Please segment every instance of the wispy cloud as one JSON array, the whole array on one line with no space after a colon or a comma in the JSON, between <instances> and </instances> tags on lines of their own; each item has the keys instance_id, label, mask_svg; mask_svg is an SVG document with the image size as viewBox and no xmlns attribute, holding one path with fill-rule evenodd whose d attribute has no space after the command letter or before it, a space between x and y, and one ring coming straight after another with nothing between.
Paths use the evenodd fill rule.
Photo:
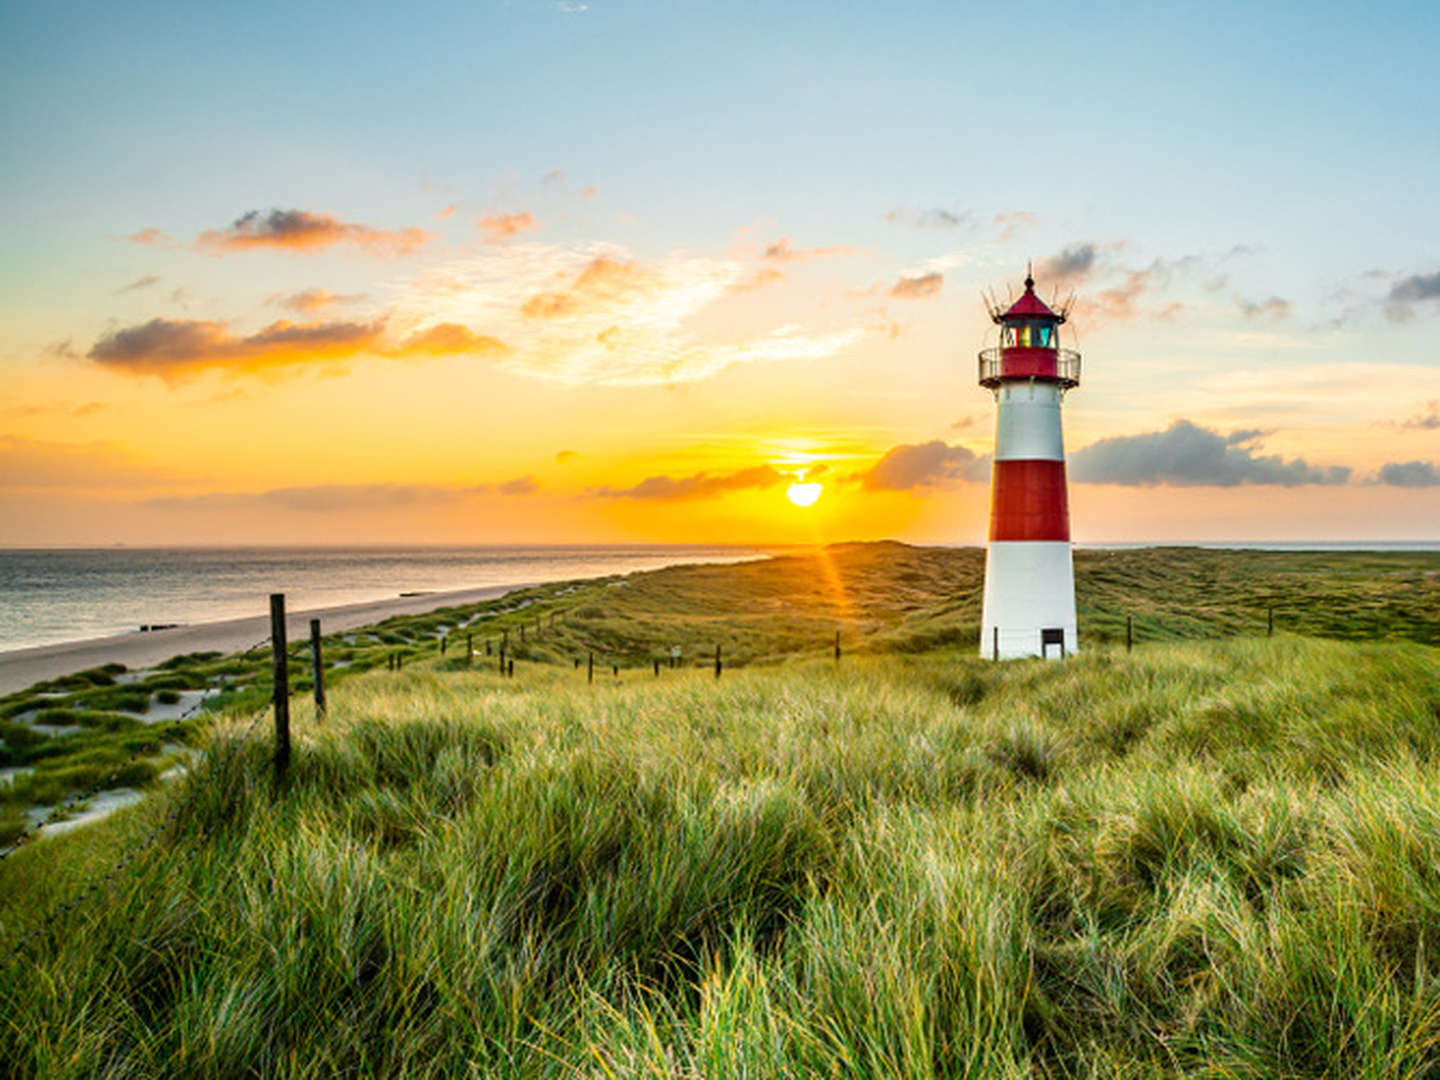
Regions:
<instances>
[{"instance_id":1,"label":"wispy cloud","mask_svg":"<svg viewBox=\"0 0 1440 1080\"><path fill-rule=\"evenodd\" d=\"M304 314L314 314L334 306L350 304L366 300L365 294L338 294L323 288L312 288L291 294L270 294L266 299L268 303Z\"/></svg>"},{"instance_id":2,"label":"wispy cloud","mask_svg":"<svg viewBox=\"0 0 1440 1080\"><path fill-rule=\"evenodd\" d=\"M655 385L707 378L734 364L826 357L858 341L865 331L855 325L818 334L790 324L735 340L703 340L693 326L702 312L733 295L735 287L752 279L754 267L746 261L679 254L642 262L616 246L596 245L575 249L533 244L500 247L423 274L403 290L395 305L400 322L462 321L480 325L512 346L501 363L508 371L564 384Z\"/></svg>"},{"instance_id":3,"label":"wispy cloud","mask_svg":"<svg viewBox=\"0 0 1440 1080\"><path fill-rule=\"evenodd\" d=\"M854 249L846 246L836 246L821 248L797 249L792 247L788 238L783 237L764 248L763 258L769 261L783 263L801 262L817 259L846 256L854 254Z\"/></svg>"},{"instance_id":4,"label":"wispy cloud","mask_svg":"<svg viewBox=\"0 0 1440 1080\"><path fill-rule=\"evenodd\" d=\"M1252 429L1225 436L1181 418L1164 431L1103 439L1071 455L1069 473L1076 482L1093 484L1233 487L1241 485L1272 485L1283 486L1344 484L1352 471L1346 466L1317 467L1300 458L1286 460L1278 455L1260 455L1258 441L1265 433Z\"/></svg>"},{"instance_id":5,"label":"wispy cloud","mask_svg":"<svg viewBox=\"0 0 1440 1080\"><path fill-rule=\"evenodd\" d=\"M964 211L955 211L939 207L918 211L903 209L895 209L886 213L885 218L886 222L893 225L906 225L924 229L933 228L942 229L969 228L975 225L975 218L971 213Z\"/></svg>"},{"instance_id":6,"label":"wispy cloud","mask_svg":"<svg viewBox=\"0 0 1440 1080\"><path fill-rule=\"evenodd\" d=\"M345 222L329 214L293 209L287 210L273 209L268 213L251 211L236 219L227 229L203 231L196 244L203 251L219 255L252 250L277 250L294 254L313 253L341 245L350 245L374 255L408 255L425 246L432 238L432 234L417 227L394 230L377 229L364 225Z\"/></svg>"},{"instance_id":7,"label":"wispy cloud","mask_svg":"<svg viewBox=\"0 0 1440 1080\"><path fill-rule=\"evenodd\" d=\"M1428 430L1440 430L1440 399L1427 401L1424 410L1400 423L1400 427L1409 429Z\"/></svg>"},{"instance_id":8,"label":"wispy cloud","mask_svg":"<svg viewBox=\"0 0 1440 1080\"><path fill-rule=\"evenodd\" d=\"M151 288L160 282L161 278L156 275L145 275L115 290L113 295L122 295Z\"/></svg>"},{"instance_id":9,"label":"wispy cloud","mask_svg":"<svg viewBox=\"0 0 1440 1080\"><path fill-rule=\"evenodd\" d=\"M398 339L389 334L385 321L293 323L282 319L250 335L234 335L223 321L158 319L112 332L98 340L88 354L90 359L112 370L140 374L154 374L173 381L206 369L251 373L281 368L331 364L364 355L391 357L416 357L464 354L491 355L505 351L502 343L456 324L437 324Z\"/></svg>"},{"instance_id":10,"label":"wispy cloud","mask_svg":"<svg viewBox=\"0 0 1440 1080\"><path fill-rule=\"evenodd\" d=\"M763 465L725 474L698 473L678 478L665 475L652 476L631 487L619 489L602 486L591 493L600 498L627 498L651 500L680 500L710 498L743 490L771 488L794 480L793 474L783 473L768 465Z\"/></svg>"},{"instance_id":11,"label":"wispy cloud","mask_svg":"<svg viewBox=\"0 0 1440 1080\"><path fill-rule=\"evenodd\" d=\"M1054 255L1041 260L1036 267L1037 280L1048 286L1060 288L1071 288L1088 279L1096 269L1100 253L1095 243L1085 242L1070 245Z\"/></svg>"},{"instance_id":12,"label":"wispy cloud","mask_svg":"<svg viewBox=\"0 0 1440 1080\"><path fill-rule=\"evenodd\" d=\"M126 236L125 239L129 242L144 246L161 247L179 247L175 240L157 227L147 227Z\"/></svg>"},{"instance_id":13,"label":"wispy cloud","mask_svg":"<svg viewBox=\"0 0 1440 1080\"><path fill-rule=\"evenodd\" d=\"M1243 317L1247 319L1261 319L1271 321L1280 321L1287 317L1293 308L1291 302L1278 296L1272 296L1267 299L1259 301L1243 299L1237 300L1237 305Z\"/></svg>"},{"instance_id":14,"label":"wispy cloud","mask_svg":"<svg viewBox=\"0 0 1440 1080\"><path fill-rule=\"evenodd\" d=\"M937 270L912 277L902 277L889 289L889 296L905 299L931 298L939 295L943 285L944 275Z\"/></svg>"},{"instance_id":15,"label":"wispy cloud","mask_svg":"<svg viewBox=\"0 0 1440 1080\"><path fill-rule=\"evenodd\" d=\"M496 484L481 484L465 487L418 484L319 485L286 487L260 492L225 492L157 497L148 501L149 505L166 510L280 510L309 514L323 514L362 511L386 511L452 505L480 496L509 496L534 494L539 486L532 477L527 476Z\"/></svg>"},{"instance_id":16,"label":"wispy cloud","mask_svg":"<svg viewBox=\"0 0 1440 1080\"><path fill-rule=\"evenodd\" d=\"M538 226L538 222L528 210L482 216L477 223L484 234L487 243L498 244L509 240L523 233L535 230Z\"/></svg>"}]
</instances>

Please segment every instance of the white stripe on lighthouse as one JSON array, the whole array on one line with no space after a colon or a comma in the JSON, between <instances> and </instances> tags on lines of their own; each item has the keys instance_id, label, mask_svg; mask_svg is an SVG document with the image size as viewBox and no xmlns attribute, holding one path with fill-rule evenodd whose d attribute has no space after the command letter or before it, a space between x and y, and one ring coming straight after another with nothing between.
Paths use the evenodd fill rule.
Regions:
<instances>
[{"instance_id":1,"label":"white stripe on lighthouse","mask_svg":"<svg viewBox=\"0 0 1440 1080\"><path fill-rule=\"evenodd\" d=\"M1064 460L1060 389L1053 383L1011 382L999 387L995 449L995 460Z\"/></svg>"},{"instance_id":2,"label":"white stripe on lighthouse","mask_svg":"<svg viewBox=\"0 0 1440 1080\"><path fill-rule=\"evenodd\" d=\"M987 659L1005 659L1042 655L1042 631L1046 628L1062 629L1065 655L1075 655L1078 645L1071 546L1068 541L992 541L987 548L980 656ZM1047 654L1054 659L1061 650L1051 645Z\"/></svg>"}]
</instances>

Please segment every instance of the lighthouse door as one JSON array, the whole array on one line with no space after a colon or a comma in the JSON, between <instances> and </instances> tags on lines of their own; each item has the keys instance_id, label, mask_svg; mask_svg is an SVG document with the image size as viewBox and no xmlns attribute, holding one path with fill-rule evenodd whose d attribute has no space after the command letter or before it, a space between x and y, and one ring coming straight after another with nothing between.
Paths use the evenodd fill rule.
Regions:
<instances>
[{"instance_id":1,"label":"lighthouse door","mask_svg":"<svg viewBox=\"0 0 1440 1080\"><path fill-rule=\"evenodd\" d=\"M1052 645L1059 645L1061 659L1065 657L1064 635L1063 628L1045 628L1041 630L1042 638L1042 658L1046 658L1048 654L1048 647Z\"/></svg>"}]
</instances>

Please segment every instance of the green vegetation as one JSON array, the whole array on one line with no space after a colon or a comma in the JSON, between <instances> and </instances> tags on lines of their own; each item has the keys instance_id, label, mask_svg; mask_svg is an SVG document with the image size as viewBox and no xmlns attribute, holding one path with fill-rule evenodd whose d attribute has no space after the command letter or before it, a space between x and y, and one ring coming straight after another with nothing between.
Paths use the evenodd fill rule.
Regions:
<instances>
[{"instance_id":1,"label":"green vegetation","mask_svg":"<svg viewBox=\"0 0 1440 1080\"><path fill-rule=\"evenodd\" d=\"M274 790L267 736L241 740L231 719L263 697L262 658L209 657L169 669L201 679L226 668L244 683L192 773L99 824L25 847L0 865L0 948L17 941L179 806L179 816L102 892L46 929L0 971L0 1060L13 1075L953 1076L1425 1076L1440 1070L1440 671L1436 649L1440 559L1180 551L1170 572L1149 552L1079 553L1083 654L1062 664L974 660L977 553L870 545L729 568L686 568L528 594L530 608L498 615L517 600L386 625L405 647L357 637L323 724L297 699L295 759L288 791ZM432 635L477 612L476 644L507 628L518 677L504 680L482 656L467 670L461 629L441 661ZM1133 653L1101 642L1130 612L1148 634ZM685 670L649 671L671 642L685 647ZM572 661L593 648L606 666L591 686ZM718 680L701 665L718 641L733 669ZM1276 605L1279 636L1264 638L1267 605ZM390 651L409 656L399 675L383 670ZM827 658L839 624L847 656Z\"/></svg>"}]
</instances>

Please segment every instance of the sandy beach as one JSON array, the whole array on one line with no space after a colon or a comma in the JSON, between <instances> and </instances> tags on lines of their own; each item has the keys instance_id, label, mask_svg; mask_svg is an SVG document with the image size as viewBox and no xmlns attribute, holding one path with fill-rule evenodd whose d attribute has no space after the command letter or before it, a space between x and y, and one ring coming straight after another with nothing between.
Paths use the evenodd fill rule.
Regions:
<instances>
[{"instance_id":1,"label":"sandy beach","mask_svg":"<svg viewBox=\"0 0 1440 1080\"><path fill-rule=\"evenodd\" d=\"M114 662L121 663L132 669L149 666L183 653L203 651L233 652L248 648L269 635L269 616L262 602L260 613L254 616L145 632L138 632L0 652L0 694L27 688L33 683ZM353 604L287 612L287 631L291 640L309 636L309 619L320 618L325 634L366 626L394 615L414 615L446 607L478 603L536 584L528 583L406 596Z\"/></svg>"}]
</instances>

